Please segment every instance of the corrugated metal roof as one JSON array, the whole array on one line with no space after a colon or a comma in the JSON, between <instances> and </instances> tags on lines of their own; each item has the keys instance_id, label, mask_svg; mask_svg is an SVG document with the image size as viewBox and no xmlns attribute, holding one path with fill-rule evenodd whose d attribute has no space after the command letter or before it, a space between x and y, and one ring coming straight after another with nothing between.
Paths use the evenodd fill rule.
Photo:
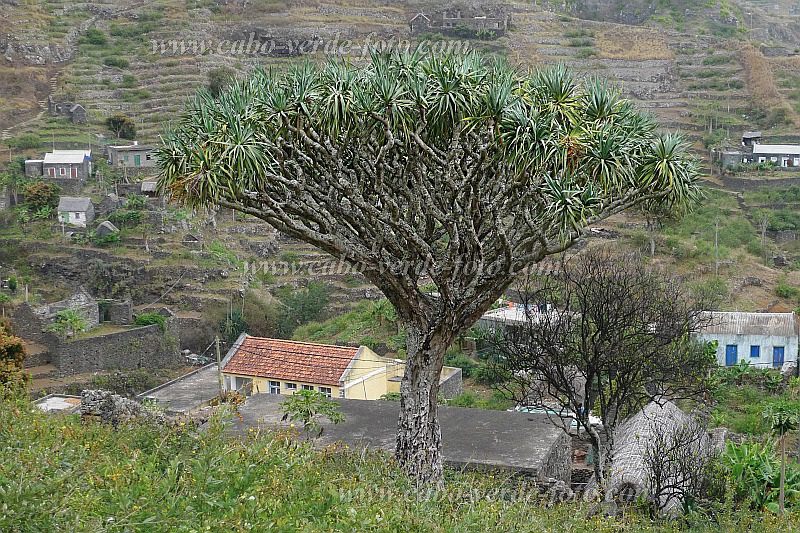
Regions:
<instances>
[{"instance_id":1,"label":"corrugated metal roof","mask_svg":"<svg viewBox=\"0 0 800 533\"><path fill-rule=\"evenodd\" d=\"M754 143L753 148L753 155L762 154L774 155L789 154L800 154L800 145L771 145Z\"/></svg>"},{"instance_id":2,"label":"corrugated metal roof","mask_svg":"<svg viewBox=\"0 0 800 533\"><path fill-rule=\"evenodd\" d=\"M58 212L84 212L88 210L91 205L91 199L83 197L61 197L57 209Z\"/></svg>"},{"instance_id":3,"label":"corrugated metal roof","mask_svg":"<svg viewBox=\"0 0 800 533\"><path fill-rule=\"evenodd\" d=\"M78 164L83 163L87 156L81 153L71 153L67 154L59 153L46 153L44 160L44 164Z\"/></svg>"},{"instance_id":4,"label":"corrugated metal roof","mask_svg":"<svg viewBox=\"0 0 800 533\"><path fill-rule=\"evenodd\" d=\"M797 336L797 326L795 313L758 313L736 312L705 312L712 317L712 323L702 329L702 334L758 335Z\"/></svg>"}]
</instances>

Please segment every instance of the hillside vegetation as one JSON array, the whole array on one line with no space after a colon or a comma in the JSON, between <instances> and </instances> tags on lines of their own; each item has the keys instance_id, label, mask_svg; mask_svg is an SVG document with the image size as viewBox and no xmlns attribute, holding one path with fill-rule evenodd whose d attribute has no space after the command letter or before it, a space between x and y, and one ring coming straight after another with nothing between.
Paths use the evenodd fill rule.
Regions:
<instances>
[{"instance_id":1,"label":"hillside vegetation","mask_svg":"<svg viewBox=\"0 0 800 533\"><path fill-rule=\"evenodd\" d=\"M45 415L26 401L5 399L0 404L0 499L0 529L4 531L347 531L677 531L686 524L655 522L634 511L621 518L587 515L594 505L571 503L549 505L532 486L500 476L475 473L449 472L443 493L418 492L384 453L352 451L340 446L316 450L292 431L262 431L238 437L224 433L226 416L213 416L203 432L181 423L172 429L146 425L123 426L118 429L96 423L81 423L76 416ZM790 532L800 527L797 516L781 519L748 512L730 512L720 515L717 522L700 520L689 524L694 531Z\"/></svg>"}]
</instances>

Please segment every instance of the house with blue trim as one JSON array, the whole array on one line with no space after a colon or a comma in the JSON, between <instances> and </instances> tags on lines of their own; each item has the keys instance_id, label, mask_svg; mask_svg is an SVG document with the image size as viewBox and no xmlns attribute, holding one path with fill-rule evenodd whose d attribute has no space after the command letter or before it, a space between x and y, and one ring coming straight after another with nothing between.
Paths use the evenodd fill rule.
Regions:
<instances>
[{"instance_id":1,"label":"house with blue trim","mask_svg":"<svg viewBox=\"0 0 800 533\"><path fill-rule=\"evenodd\" d=\"M786 313L714 312L706 312L705 325L695 337L699 340L705 342L717 341L717 361L720 366L733 366L744 360L752 366L781 368L788 363L796 363L798 354L798 331L797 318L794 312Z\"/></svg>"}]
</instances>

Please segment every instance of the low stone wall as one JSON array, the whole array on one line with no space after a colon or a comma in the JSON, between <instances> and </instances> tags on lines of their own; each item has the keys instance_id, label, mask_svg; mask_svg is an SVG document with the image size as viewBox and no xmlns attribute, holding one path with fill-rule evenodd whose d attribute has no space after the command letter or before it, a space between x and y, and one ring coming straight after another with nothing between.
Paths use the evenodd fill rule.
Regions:
<instances>
[{"instance_id":1,"label":"low stone wall","mask_svg":"<svg viewBox=\"0 0 800 533\"><path fill-rule=\"evenodd\" d=\"M178 344L179 335L176 328L171 323L166 332L162 332L159 326L154 324L121 332L69 341L62 343L55 358L54 363L65 375L114 369L167 368L180 366L182 362Z\"/></svg>"},{"instance_id":2,"label":"low stone wall","mask_svg":"<svg viewBox=\"0 0 800 533\"><path fill-rule=\"evenodd\" d=\"M440 384L439 392L444 398L449 399L454 398L462 393L462 369L457 367L457 371L453 373L442 382Z\"/></svg>"},{"instance_id":3,"label":"low stone wall","mask_svg":"<svg viewBox=\"0 0 800 533\"><path fill-rule=\"evenodd\" d=\"M721 178L726 189L737 191L751 191L763 188L785 187L796 186L800 186L800 177L792 177L761 179L755 179L739 178L728 175L726 175ZM785 172L797 172L797 170L786 170Z\"/></svg>"}]
</instances>

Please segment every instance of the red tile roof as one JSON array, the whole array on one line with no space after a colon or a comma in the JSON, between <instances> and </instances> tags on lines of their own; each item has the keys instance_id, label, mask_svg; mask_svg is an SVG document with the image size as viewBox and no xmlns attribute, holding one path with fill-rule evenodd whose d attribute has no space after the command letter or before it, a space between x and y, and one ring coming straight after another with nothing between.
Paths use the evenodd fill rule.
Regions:
<instances>
[{"instance_id":1,"label":"red tile roof","mask_svg":"<svg viewBox=\"0 0 800 533\"><path fill-rule=\"evenodd\" d=\"M247 336L223 368L225 373L315 384L338 386L343 374L360 348L300 342Z\"/></svg>"}]
</instances>

